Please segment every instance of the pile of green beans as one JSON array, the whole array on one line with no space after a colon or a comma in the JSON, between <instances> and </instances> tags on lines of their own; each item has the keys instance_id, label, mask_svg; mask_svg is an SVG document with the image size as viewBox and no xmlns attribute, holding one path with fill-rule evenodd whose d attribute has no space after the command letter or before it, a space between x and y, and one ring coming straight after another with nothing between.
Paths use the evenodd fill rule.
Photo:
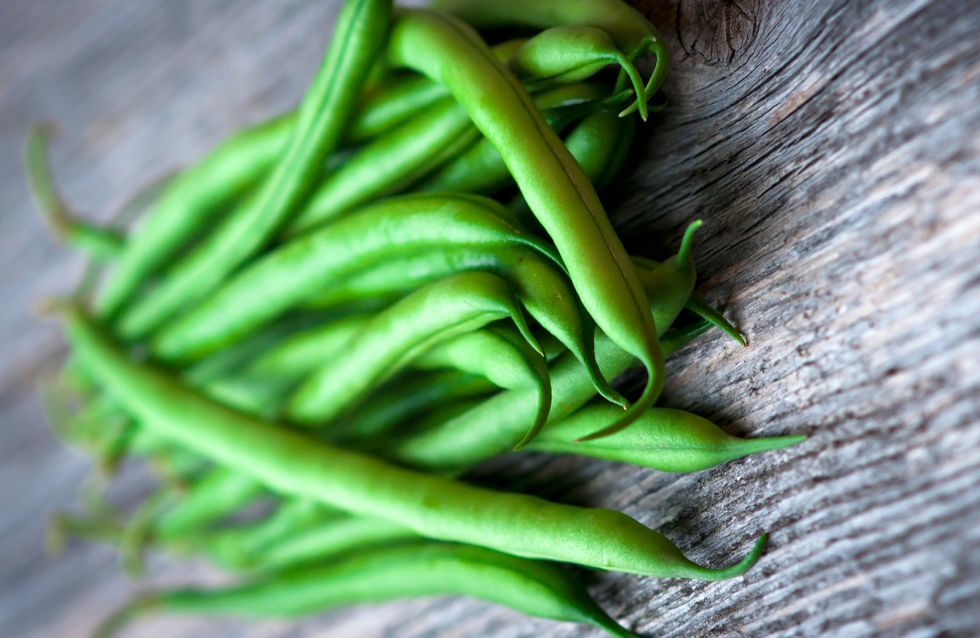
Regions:
<instances>
[{"instance_id":1,"label":"pile of green beans","mask_svg":"<svg viewBox=\"0 0 980 638\"><path fill-rule=\"evenodd\" d=\"M465 594L543 618L590 624L614 636L635 636L600 609L567 565L648 576L713 580L741 575L759 559L767 536L761 533L744 557L722 569L695 564L663 536L617 511L568 505L466 483L466 472L487 459L520 451L581 455L668 472L693 472L802 441L794 435L741 440L687 411L654 406L664 385L664 358L716 327L744 345L740 332L694 293L696 219L688 226L676 254L663 261L628 255L604 212L600 192L626 165L637 123L664 106L655 101L670 62L667 47L652 25L621 0L436 0L432 9L395 9L390 0L346 0L320 70L296 110L237 132L194 164L133 198L143 218L131 228L119 220L105 227L77 216L59 193L46 158L51 126L38 126L27 140L26 171L40 211L61 241L90 259L88 273L74 293L46 305L61 320L71 352L60 370L42 383L42 401L57 435L90 454L105 480L127 459L143 459L160 480L136 510L111 504L88 482L80 494L81 512L58 514L51 522L49 545L58 549L70 535L118 545L124 567L138 575L146 550L206 558L239 580L221 589L185 587L144 592L106 619L97 635L112 636L139 614L154 612L296 617L352 603L444 594ZM641 394L632 401L615 386L616 377L638 365L648 375ZM521 37L488 45L484 38L500 26ZM636 62L649 55L654 65L645 81Z\"/></svg>"}]
</instances>

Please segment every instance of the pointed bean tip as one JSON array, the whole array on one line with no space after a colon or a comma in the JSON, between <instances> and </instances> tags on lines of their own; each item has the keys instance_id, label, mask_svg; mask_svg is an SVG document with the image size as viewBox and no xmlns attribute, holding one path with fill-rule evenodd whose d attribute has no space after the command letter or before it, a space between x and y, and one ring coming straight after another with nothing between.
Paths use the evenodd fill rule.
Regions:
<instances>
[{"instance_id":1,"label":"pointed bean tip","mask_svg":"<svg viewBox=\"0 0 980 638\"><path fill-rule=\"evenodd\" d=\"M694 235L703 224L703 220L697 219L689 224L684 233L678 253L677 257L679 262L685 262L691 258L691 254L693 243Z\"/></svg>"},{"instance_id":2,"label":"pointed bean tip","mask_svg":"<svg viewBox=\"0 0 980 638\"><path fill-rule=\"evenodd\" d=\"M769 536L769 532L763 532L756 540L752 548L746 556L734 566L738 571L738 575L743 573L755 565L763 553L767 545Z\"/></svg>"}]
</instances>

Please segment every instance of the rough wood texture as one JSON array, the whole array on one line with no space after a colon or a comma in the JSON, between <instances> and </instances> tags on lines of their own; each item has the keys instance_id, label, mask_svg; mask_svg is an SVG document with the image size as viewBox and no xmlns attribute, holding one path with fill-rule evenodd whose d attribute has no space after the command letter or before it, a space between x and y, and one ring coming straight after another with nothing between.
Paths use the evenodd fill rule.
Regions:
<instances>
[{"instance_id":1,"label":"rough wood texture","mask_svg":"<svg viewBox=\"0 0 980 638\"><path fill-rule=\"evenodd\" d=\"M705 583L605 575L596 579L594 594L616 618L650 636L966 636L980 627L980 295L980 39L980 4L963 0L794 2L644 0L640 5L671 37L677 61L665 89L672 108L652 126L610 202L616 222L633 250L669 248L693 215L707 219L695 252L702 275L700 289L746 329L752 345L742 350L715 333L674 357L666 402L707 415L740 435L808 433L808 443L692 476L669 476L607 463L531 456L494 463L495 480L557 498L616 507L661 530L697 559L719 564L746 550L759 531L772 531L771 548L753 571L736 581ZM56 561L43 556L42 539L46 516L70 505L87 464L48 433L33 388L36 375L63 355L57 329L30 316L33 301L71 285L80 263L46 237L22 186L19 146L29 123L50 118L63 125L53 161L71 200L104 219L137 186L198 156L232 129L283 109L299 96L322 51L338 2L235 3L229 0L153 3L112 0L12 0L0 4L0 296L3 300L0 328L0 558L0 633L12 636L81 636L130 589L108 549L75 543ZM534 621L472 601L441 599L348 611L300 623L163 621L144 624L132 636L586 636L590 630ZM124 480L119 496L133 498L146 484L136 474ZM187 568L163 568L170 578L188 577Z\"/></svg>"}]
</instances>

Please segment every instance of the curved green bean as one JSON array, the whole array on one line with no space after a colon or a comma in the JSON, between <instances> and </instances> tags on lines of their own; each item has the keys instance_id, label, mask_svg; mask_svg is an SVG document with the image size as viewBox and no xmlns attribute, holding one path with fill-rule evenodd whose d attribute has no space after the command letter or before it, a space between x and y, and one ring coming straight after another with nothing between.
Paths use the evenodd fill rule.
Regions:
<instances>
[{"instance_id":1,"label":"curved green bean","mask_svg":"<svg viewBox=\"0 0 980 638\"><path fill-rule=\"evenodd\" d=\"M113 396L146 427L221 464L251 476L275 492L314 500L355 514L385 519L431 538L472 544L525 557L576 563L584 566L661 577L726 578L742 574L757 560L764 546L765 536L760 537L752 551L737 564L715 570L692 563L664 537L619 512L556 504L531 496L483 489L438 476L404 469L361 454L318 443L298 433L227 409L182 386L170 375L131 360L124 349L74 306L69 304L60 308L66 334L82 366Z\"/></svg>"},{"instance_id":2,"label":"curved green bean","mask_svg":"<svg viewBox=\"0 0 980 638\"><path fill-rule=\"evenodd\" d=\"M648 381L638 401L625 412L617 425L626 425L656 400L664 384L663 358L647 307L648 302L631 261L615 233L590 182L554 132L547 126L522 84L494 58L477 34L463 22L427 10L399 10L390 33L389 58L395 66L414 69L445 85L467 111L478 129L497 147L534 214L555 243L581 301L603 332L642 362L648 373Z\"/></svg>"},{"instance_id":3,"label":"curved green bean","mask_svg":"<svg viewBox=\"0 0 980 638\"><path fill-rule=\"evenodd\" d=\"M296 391L287 404L286 413L291 420L308 425L325 425L362 398L376 385L434 345L483 326L495 320L510 318L531 346L538 346L525 321L522 309L510 285L502 278L486 272L466 272L438 281L423 287L368 320L362 329L347 346L345 356L326 361ZM534 420L534 426L540 427L544 419Z\"/></svg>"},{"instance_id":4,"label":"curved green bean","mask_svg":"<svg viewBox=\"0 0 980 638\"><path fill-rule=\"evenodd\" d=\"M574 26L559 25L545 30L530 39L507 60L508 67L521 79L531 78L547 80L576 81L590 77L608 64L618 64L632 83L641 119L646 121L648 116L646 95L643 80L629 56L618 49L609 35L602 30L582 25Z\"/></svg>"},{"instance_id":5,"label":"curved green bean","mask_svg":"<svg viewBox=\"0 0 980 638\"><path fill-rule=\"evenodd\" d=\"M449 275L467 271L487 271L500 275L510 282L528 313L550 334L554 335L585 366L597 391L609 401L625 406L626 400L611 387L600 371L594 355L594 324L579 303L574 290L558 267L534 251L525 247L503 245L486 247L452 245L447 242L437 250L379 262L328 288L313 301L321 308L381 297L396 297L416 287Z\"/></svg>"},{"instance_id":6,"label":"curved green bean","mask_svg":"<svg viewBox=\"0 0 980 638\"><path fill-rule=\"evenodd\" d=\"M433 0L429 3L433 8L447 12L478 28L523 26L549 29L560 26L590 26L605 32L611 37L618 48L632 60L652 52L656 55L656 64L643 93L648 100L658 90L664 79L669 65L669 48L654 27L641 13L621 0L537 0L530 2L523 0L504 0L489 2L478 0ZM623 115L636 109L639 103L635 103Z\"/></svg>"},{"instance_id":7,"label":"curved green bean","mask_svg":"<svg viewBox=\"0 0 980 638\"><path fill-rule=\"evenodd\" d=\"M61 241L98 261L110 261L120 252L125 238L118 232L111 229L87 222L74 216L57 190L50 169L48 158L48 144L53 131L53 125L41 125L33 128L28 135L25 153L25 168L28 185L45 220Z\"/></svg>"},{"instance_id":8,"label":"curved green bean","mask_svg":"<svg viewBox=\"0 0 980 638\"><path fill-rule=\"evenodd\" d=\"M378 202L315 232L294 239L258 259L227 281L196 308L164 328L152 341L151 350L164 360L183 361L198 358L232 342L316 294L341 276L401 252L425 250L429 247L455 243L487 247L496 244L528 245L550 255L551 248L505 219L502 205L488 199L475 196L432 194L403 196Z\"/></svg>"},{"instance_id":9,"label":"curved green bean","mask_svg":"<svg viewBox=\"0 0 980 638\"><path fill-rule=\"evenodd\" d=\"M537 411L532 428L516 445L514 449L522 449L536 436L547 419L551 402L551 390L547 364L543 356L531 348L526 341L512 330L492 326L486 329L460 335L429 350L413 361L413 366L423 369L438 369L447 368L461 370L487 379L499 387L511 389L531 386L537 388Z\"/></svg>"}]
</instances>

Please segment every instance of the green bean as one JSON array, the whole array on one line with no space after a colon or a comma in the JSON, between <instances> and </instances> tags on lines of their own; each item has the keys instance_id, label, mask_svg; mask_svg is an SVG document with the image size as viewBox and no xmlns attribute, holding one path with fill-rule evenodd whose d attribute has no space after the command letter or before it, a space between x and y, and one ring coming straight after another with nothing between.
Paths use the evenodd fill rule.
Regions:
<instances>
[{"instance_id":1,"label":"green bean","mask_svg":"<svg viewBox=\"0 0 980 638\"><path fill-rule=\"evenodd\" d=\"M479 548L437 543L424 543L363 550L329 564L260 578L248 583L223 589L174 589L145 594L109 618L95 633L100 638L108 638L137 616L151 612L165 612L189 614L241 614L260 617L292 617L356 603L383 601L406 597L461 594L510 607L526 614L561 621L591 624L617 637L628 638L635 635L618 625L590 598L585 588L560 566L517 558Z\"/></svg>"},{"instance_id":2,"label":"green bean","mask_svg":"<svg viewBox=\"0 0 980 638\"><path fill-rule=\"evenodd\" d=\"M324 425L361 399L375 386L393 373L436 344L500 319L511 319L531 346L537 345L511 287L504 279L486 272L467 272L422 287L369 320L361 331L348 345L344 356L327 361L304 382L289 400L286 410L289 419L306 425Z\"/></svg>"},{"instance_id":3,"label":"green bean","mask_svg":"<svg viewBox=\"0 0 980 638\"><path fill-rule=\"evenodd\" d=\"M621 169L626 159L635 131L635 122L631 119L618 117L615 112L604 109L590 114L577 124L565 138L564 143L583 171L597 189L601 189L609 183ZM517 218L529 228L538 230L538 226L523 197L519 193L509 206Z\"/></svg>"},{"instance_id":4,"label":"green bean","mask_svg":"<svg viewBox=\"0 0 980 638\"><path fill-rule=\"evenodd\" d=\"M590 182L554 132L546 125L523 86L504 66L495 61L486 46L468 26L448 16L422 10L400 10L393 24L389 46L389 57L396 66L414 69L444 84L469 113L477 128L496 145L534 214L555 243L579 297L600 328L615 342L642 361L649 377L641 397L620 419L616 427L626 425L656 400L664 384L663 359L647 307L648 303L630 259L615 233Z\"/></svg>"},{"instance_id":5,"label":"green bean","mask_svg":"<svg viewBox=\"0 0 980 638\"><path fill-rule=\"evenodd\" d=\"M718 570L694 564L662 536L617 511L560 505L528 495L498 492L398 467L368 456L319 443L281 426L231 411L184 387L169 374L131 360L121 346L70 303L59 308L68 339L84 368L140 422L164 436L223 465L253 477L275 492L315 500L354 514L385 519L430 538L467 543L526 557L575 563L585 566L653 576L717 579L740 575L756 561L765 543L765 535L757 541L752 551L738 563Z\"/></svg>"},{"instance_id":6,"label":"green bean","mask_svg":"<svg viewBox=\"0 0 980 638\"><path fill-rule=\"evenodd\" d=\"M510 184L512 180L507 168L492 142L486 138L481 138L478 142L432 175L413 187L416 191L425 192L453 191L490 195ZM582 91L579 96L584 104L596 104L602 95L602 89L596 84L575 83L561 86L535 96L535 103L541 109L547 123L559 133L580 115L578 108L567 108L574 103L564 96Z\"/></svg>"},{"instance_id":7,"label":"green bean","mask_svg":"<svg viewBox=\"0 0 980 638\"><path fill-rule=\"evenodd\" d=\"M551 390L547 364L543 356L536 352L515 331L492 327L460 335L429 350L414 361L413 366L425 369L447 368L461 370L486 378L500 388L536 387L538 409L531 429L514 449L521 449L536 436L547 419L551 402Z\"/></svg>"},{"instance_id":8,"label":"green bean","mask_svg":"<svg viewBox=\"0 0 980 638\"><path fill-rule=\"evenodd\" d=\"M336 320L316 325L306 330L295 333L260 355L246 368L245 376L264 382L274 379L286 379L292 382L296 382L324 361L341 355L349 342L361 331L368 320L367 315L353 315Z\"/></svg>"},{"instance_id":9,"label":"green bean","mask_svg":"<svg viewBox=\"0 0 980 638\"><path fill-rule=\"evenodd\" d=\"M549 246L502 218L502 206L491 200L474 196L432 194L391 198L369 206L318 231L296 238L258 259L234 276L193 310L162 330L151 343L155 355L169 361L185 361L203 356L239 338L314 295L342 275L355 271L367 264L403 252L424 250L428 247L454 243L488 246L495 244L529 245L549 254Z\"/></svg>"},{"instance_id":10,"label":"green bean","mask_svg":"<svg viewBox=\"0 0 980 638\"><path fill-rule=\"evenodd\" d=\"M328 560L380 544L417 539L417 535L404 527L381 519L345 516L335 520L285 535L265 548L260 556L256 558L255 567L265 571L276 571Z\"/></svg>"},{"instance_id":11,"label":"green bean","mask_svg":"<svg viewBox=\"0 0 980 638\"><path fill-rule=\"evenodd\" d=\"M356 102L357 94L367 70L382 48L388 29L392 0L348 0L338 18L333 38L321 68L302 102L287 146L272 172L263 182L258 191L234 210L183 259L170 269L159 285L120 318L118 329L128 340L145 337L166 320L182 305L199 300L216 287L231 272L261 248L304 201L325 160L338 145Z\"/></svg>"},{"instance_id":12,"label":"green bean","mask_svg":"<svg viewBox=\"0 0 980 638\"><path fill-rule=\"evenodd\" d=\"M635 132L635 124L632 119L620 118L612 111L600 110L583 119L564 140L567 148L597 188L603 188L620 170L624 162Z\"/></svg>"},{"instance_id":13,"label":"green bean","mask_svg":"<svg viewBox=\"0 0 980 638\"><path fill-rule=\"evenodd\" d=\"M428 349L413 361L413 367L424 370L458 370L487 379L499 388L508 388L547 385L547 370L539 353L529 346L526 340L511 327L493 325L486 328L462 334Z\"/></svg>"},{"instance_id":14,"label":"green bean","mask_svg":"<svg viewBox=\"0 0 980 638\"><path fill-rule=\"evenodd\" d=\"M411 74L403 77L387 79L376 91L368 91L359 102L356 113L347 133L347 140L351 142L362 143L378 137L390 131L447 96L448 92L444 88L422 76Z\"/></svg>"},{"instance_id":15,"label":"green bean","mask_svg":"<svg viewBox=\"0 0 980 638\"><path fill-rule=\"evenodd\" d=\"M352 438L359 439L380 435L407 421L414 421L437 406L460 401L472 397L485 397L494 390L494 386L485 378L459 372L455 369L426 373L412 369L382 385L373 394L378 400L370 399L338 421L326 435L329 441L344 441ZM419 365L425 355L412 364ZM543 399L539 393L539 402Z\"/></svg>"},{"instance_id":16,"label":"green bean","mask_svg":"<svg viewBox=\"0 0 980 638\"><path fill-rule=\"evenodd\" d=\"M629 118L620 118L612 111L604 109L590 114L580 122L575 127L564 139L564 143L583 171L597 189L603 188L621 169L626 159L635 131L635 122ZM523 197L519 193L508 207L521 222L530 229L540 232L540 226L534 218Z\"/></svg>"},{"instance_id":17,"label":"green bean","mask_svg":"<svg viewBox=\"0 0 980 638\"><path fill-rule=\"evenodd\" d=\"M433 0L430 4L433 8L448 12L477 28L519 26L549 29L560 26L591 26L609 34L618 48L632 60L651 52L656 55L656 65L643 92L647 100L656 92L662 83L669 65L669 51L663 39L641 13L621 0L540 0L530 3L525 0L504 0L489 2L478 0ZM623 114L637 109L638 101Z\"/></svg>"},{"instance_id":18,"label":"green bean","mask_svg":"<svg viewBox=\"0 0 980 638\"><path fill-rule=\"evenodd\" d=\"M729 323L719 311L709 305L702 299L693 294L685 307L699 315L726 333L743 346L747 345L745 338L739 330Z\"/></svg>"},{"instance_id":19,"label":"green bean","mask_svg":"<svg viewBox=\"0 0 980 638\"><path fill-rule=\"evenodd\" d=\"M599 189L604 189L620 174L629 156L633 142L635 138L636 124L632 118L618 118L619 122L614 146L610 149L604 144L606 138L590 140L595 142L595 148L591 145L583 149L581 162L584 169ZM589 152L592 148L607 149L607 154L602 155L601 162L597 164L604 168L592 178L590 163L597 162L591 157L599 157L599 153L594 155ZM598 123L598 118L594 118L593 122L582 128L583 134L587 131L596 131L596 135L605 133L595 128ZM579 141L566 138L566 144L570 144L570 151L578 159L575 148ZM651 107L651 110L662 110L662 107Z\"/></svg>"},{"instance_id":20,"label":"green bean","mask_svg":"<svg viewBox=\"0 0 980 638\"><path fill-rule=\"evenodd\" d=\"M201 552L229 569L269 572L320 562L384 543L417 539L417 535L402 527L383 520L351 516L307 501L288 500L273 515L261 521L201 537L186 540L183 549Z\"/></svg>"},{"instance_id":21,"label":"green bean","mask_svg":"<svg viewBox=\"0 0 980 638\"><path fill-rule=\"evenodd\" d=\"M644 290L658 290L658 295L651 295L652 316L663 324L658 328L658 334L662 334L674 321L690 298L696 278L695 266L691 255L694 233L703 225L700 219L690 224L686 230L677 254L671 257L654 269L641 271L641 279ZM585 441L605 437L621 430L629 424L619 420L578 440Z\"/></svg>"},{"instance_id":22,"label":"green bean","mask_svg":"<svg viewBox=\"0 0 980 638\"><path fill-rule=\"evenodd\" d=\"M56 189L50 169L47 150L53 129L52 125L41 125L33 128L27 137L25 164L29 187L44 218L60 240L99 261L110 261L120 250L124 240L120 233L85 221L74 216Z\"/></svg>"},{"instance_id":23,"label":"green bean","mask_svg":"<svg viewBox=\"0 0 980 638\"><path fill-rule=\"evenodd\" d=\"M184 494L178 503L160 516L152 525L152 532L154 536L164 540L175 538L196 532L227 515L231 514L264 492L263 486L252 479L237 472L221 467L212 470L192 487L188 493Z\"/></svg>"},{"instance_id":24,"label":"green bean","mask_svg":"<svg viewBox=\"0 0 980 638\"><path fill-rule=\"evenodd\" d=\"M577 454L633 464L667 472L696 472L758 452L780 449L803 441L805 436L783 436L743 439L729 435L708 420L685 411L667 408L651 408L632 427L597 441L576 444L571 441L588 434L594 423L607 420L612 416L609 412L616 409L606 404L593 404L581 408L568 418L550 425L530 446L530 450L554 453Z\"/></svg>"},{"instance_id":25,"label":"green bean","mask_svg":"<svg viewBox=\"0 0 980 638\"><path fill-rule=\"evenodd\" d=\"M364 142L388 132L448 95L448 91L442 86L422 76L412 74L401 77L386 77L379 86L366 90L359 104L356 115L347 134L348 142ZM513 39L496 44L491 49L500 60L507 60L525 43L526 39Z\"/></svg>"},{"instance_id":26,"label":"green bean","mask_svg":"<svg viewBox=\"0 0 980 638\"><path fill-rule=\"evenodd\" d=\"M450 98L445 98L394 131L374 141L362 149L348 162L329 175L317 189L308 203L290 224L286 232L287 237L296 236L330 221L358 206L380 197L397 192L458 154L477 140L478 132L472 127L468 115Z\"/></svg>"},{"instance_id":27,"label":"green bean","mask_svg":"<svg viewBox=\"0 0 980 638\"><path fill-rule=\"evenodd\" d=\"M274 417L282 411L285 399L300 381L328 360L339 355L353 337L363 330L368 318L364 316L353 316L334 322L327 323L296 334L260 356L240 374L208 384L204 389L210 396L230 406L257 416ZM382 403L370 402L370 408L347 414L330 429L330 440L342 439L350 430L361 434L385 427L388 422L407 418L433 401L446 395L469 396L488 393L494 388L488 381L457 373L419 376L416 372L406 384L397 379L378 388L375 393Z\"/></svg>"},{"instance_id":28,"label":"green bean","mask_svg":"<svg viewBox=\"0 0 980 638\"><path fill-rule=\"evenodd\" d=\"M508 61L508 66L519 79L538 78L546 80L577 81L591 76L608 64L618 64L633 85L641 118L645 121L647 117L647 99L642 78L630 58L617 48L610 36L602 30L586 26L556 26L540 33L523 45Z\"/></svg>"},{"instance_id":29,"label":"green bean","mask_svg":"<svg viewBox=\"0 0 980 638\"><path fill-rule=\"evenodd\" d=\"M255 569L261 562L266 549L279 543L284 538L288 538L311 528L327 525L348 515L346 515L312 501L297 499L280 499L277 508L268 516L261 520L192 536L182 540L176 545L182 553L198 552L225 568L237 570Z\"/></svg>"},{"instance_id":30,"label":"green bean","mask_svg":"<svg viewBox=\"0 0 980 638\"><path fill-rule=\"evenodd\" d=\"M401 259L378 263L368 269L325 291L326 295L317 297L317 304L348 302L384 295L391 296L451 274L472 270L493 272L507 279L515 288L518 298L532 317L546 330L557 337L587 369L597 391L611 402L626 405L623 397L611 388L599 370L594 356L594 325L579 304L573 290L562 273L552 264L532 250L520 246L464 247L445 245L438 250Z\"/></svg>"},{"instance_id":31,"label":"green bean","mask_svg":"<svg viewBox=\"0 0 980 638\"><path fill-rule=\"evenodd\" d=\"M682 327L677 327L673 326L667 330L661 339L661 345L666 357L687 345L699 336L710 330L713 325L709 322L699 317L698 320Z\"/></svg>"}]
</instances>

